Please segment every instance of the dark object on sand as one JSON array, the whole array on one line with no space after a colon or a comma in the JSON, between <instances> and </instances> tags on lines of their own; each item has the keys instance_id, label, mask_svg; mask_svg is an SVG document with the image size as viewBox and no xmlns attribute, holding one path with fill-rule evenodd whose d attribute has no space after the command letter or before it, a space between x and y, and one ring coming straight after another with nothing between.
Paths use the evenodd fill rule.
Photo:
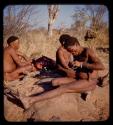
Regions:
<instances>
[{"instance_id":1,"label":"dark object on sand","mask_svg":"<svg viewBox=\"0 0 113 125\"><path fill-rule=\"evenodd\" d=\"M109 53L109 48L99 47L95 49L99 51L101 52L108 53Z\"/></svg>"},{"instance_id":2,"label":"dark object on sand","mask_svg":"<svg viewBox=\"0 0 113 125\"><path fill-rule=\"evenodd\" d=\"M37 69L36 64L41 63L42 64L42 68L46 67L48 69L54 69L58 66L56 66L56 62L52 59L49 58L45 56L43 56L35 60L34 58L32 61L32 62Z\"/></svg>"},{"instance_id":3,"label":"dark object on sand","mask_svg":"<svg viewBox=\"0 0 113 125\"><path fill-rule=\"evenodd\" d=\"M44 67L40 72L40 73L35 75L34 78L36 78L37 77L41 79L46 78L51 78L64 77L66 76L66 73L57 69L47 69Z\"/></svg>"},{"instance_id":4,"label":"dark object on sand","mask_svg":"<svg viewBox=\"0 0 113 125\"><path fill-rule=\"evenodd\" d=\"M40 78L38 77L42 78L53 77L54 78L63 76L67 75L62 71L58 70L58 68L56 62L57 61L53 61L55 60L48 58L50 57L43 56L35 60L33 59L32 63L33 63L36 69L37 69L37 64L40 64L38 63L42 64L42 69L40 69L40 74L35 75L34 77L37 77Z\"/></svg>"},{"instance_id":5,"label":"dark object on sand","mask_svg":"<svg viewBox=\"0 0 113 125\"><path fill-rule=\"evenodd\" d=\"M96 38L96 33L94 31L88 30L87 29L86 36L85 34L84 38L86 42L87 40Z\"/></svg>"},{"instance_id":6,"label":"dark object on sand","mask_svg":"<svg viewBox=\"0 0 113 125\"><path fill-rule=\"evenodd\" d=\"M107 82L106 80L108 76L109 78L109 71L107 74L103 76L98 78L98 83L96 84L100 87L103 87L109 84L108 80Z\"/></svg>"}]
</instances>

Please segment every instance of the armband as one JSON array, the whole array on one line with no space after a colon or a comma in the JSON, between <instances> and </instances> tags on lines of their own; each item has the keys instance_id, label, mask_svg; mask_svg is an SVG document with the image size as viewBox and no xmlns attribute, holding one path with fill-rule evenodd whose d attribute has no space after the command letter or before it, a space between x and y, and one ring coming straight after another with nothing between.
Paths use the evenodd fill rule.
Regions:
<instances>
[{"instance_id":1,"label":"armband","mask_svg":"<svg viewBox=\"0 0 113 125\"><path fill-rule=\"evenodd\" d=\"M82 62L80 65L80 68L82 68Z\"/></svg>"}]
</instances>

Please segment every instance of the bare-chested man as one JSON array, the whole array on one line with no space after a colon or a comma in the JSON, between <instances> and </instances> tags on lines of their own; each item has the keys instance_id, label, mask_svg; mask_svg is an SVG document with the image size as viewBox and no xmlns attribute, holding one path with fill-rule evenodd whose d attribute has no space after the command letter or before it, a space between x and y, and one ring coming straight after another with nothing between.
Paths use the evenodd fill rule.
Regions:
<instances>
[{"instance_id":1,"label":"bare-chested man","mask_svg":"<svg viewBox=\"0 0 113 125\"><path fill-rule=\"evenodd\" d=\"M26 71L30 71L34 68L33 67L31 64L31 60L27 60L24 56L22 56L22 54L17 51L19 47L19 38L15 36L10 36L12 37L9 37L7 41L8 47L7 46L4 50L4 79L8 81L10 81L23 77L23 73L25 73ZM22 63L21 59L23 58L24 61Z\"/></svg>"},{"instance_id":2,"label":"bare-chested man","mask_svg":"<svg viewBox=\"0 0 113 125\"><path fill-rule=\"evenodd\" d=\"M64 43L64 45L65 49L66 49L73 54L74 57L74 61L70 63L70 67L75 71L75 78L67 77L61 78L57 78L53 80L52 81L53 86L59 86L59 87L55 89L44 93L38 96L34 97L26 97L20 96L21 99L22 97L22 101L23 103L25 108L29 108L30 106L36 102L52 98L60 95L66 93L70 93L74 92L77 93L81 93L95 89L97 82L97 71L99 70L103 70L104 68L104 67L99 58L97 57L92 49L87 48L80 46L80 45L77 39L73 37L70 37L69 41Z\"/></svg>"},{"instance_id":3,"label":"bare-chested man","mask_svg":"<svg viewBox=\"0 0 113 125\"><path fill-rule=\"evenodd\" d=\"M58 67L58 69L64 72L65 72L65 74L69 77L75 77L75 71L71 70L73 69L69 67L69 63L73 60L73 57L71 53L65 49L64 44L70 40L70 35L66 34L64 34L60 36L59 40L61 44L61 45L58 49L56 53L56 63Z\"/></svg>"}]
</instances>

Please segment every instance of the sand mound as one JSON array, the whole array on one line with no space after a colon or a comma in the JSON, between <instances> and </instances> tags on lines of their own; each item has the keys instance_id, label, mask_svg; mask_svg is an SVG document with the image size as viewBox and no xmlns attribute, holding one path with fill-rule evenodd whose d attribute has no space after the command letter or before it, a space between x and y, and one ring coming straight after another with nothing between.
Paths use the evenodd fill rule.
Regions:
<instances>
[{"instance_id":1,"label":"sand mound","mask_svg":"<svg viewBox=\"0 0 113 125\"><path fill-rule=\"evenodd\" d=\"M81 98L81 94L79 93L66 93L62 95L52 99L47 100L40 102L35 103L30 109L24 112L24 110L20 102L16 100L13 100L13 101L5 96L4 97L4 115L6 120L11 121L97 121L104 120L108 119L109 115L109 83L107 86L103 87L99 87L97 86L95 90L92 91L86 100L86 101ZM17 83L15 88L14 86L14 82L12 88L10 87L12 89L16 88L15 91L28 95L31 91L33 87L30 87L38 80L33 78L29 78L20 82L19 80Z\"/></svg>"}]
</instances>

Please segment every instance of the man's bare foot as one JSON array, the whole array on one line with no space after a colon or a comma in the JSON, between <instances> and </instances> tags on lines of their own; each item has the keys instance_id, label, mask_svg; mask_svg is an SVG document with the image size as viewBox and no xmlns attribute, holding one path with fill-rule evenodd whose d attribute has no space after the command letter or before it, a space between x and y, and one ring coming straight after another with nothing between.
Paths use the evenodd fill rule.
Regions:
<instances>
[{"instance_id":1,"label":"man's bare foot","mask_svg":"<svg viewBox=\"0 0 113 125\"><path fill-rule=\"evenodd\" d=\"M24 96L21 94L19 94L19 98L22 103L24 107L24 109L27 109L31 107L32 106L31 99L30 97Z\"/></svg>"},{"instance_id":2,"label":"man's bare foot","mask_svg":"<svg viewBox=\"0 0 113 125\"><path fill-rule=\"evenodd\" d=\"M105 87L105 86L109 85L109 80L104 80L102 85L101 86L101 87Z\"/></svg>"},{"instance_id":3,"label":"man's bare foot","mask_svg":"<svg viewBox=\"0 0 113 125\"><path fill-rule=\"evenodd\" d=\"M43 92L44 92L44 88L37 85L36 87L36 85L34 86L33 87L31 91L28 96L29 96Z\"/></svg>"},{"instance_id":4,"label":"man's bare foot","mask_svg":"<svg viewBox=\"0 0 113 125\"><path fill-rule=\"evenodd\" d=\"M86 91L88 92L81 93L81 98L85 101L89 100L91 95L91 91Z\"/></svg>"},{"instance_id":5,"label":"man's bare foot","mask_svg":"<svg viewBox=\"0 0 113 125\"><path fill-rule=\"evenodd\" d=\"M98 78L98 82L97 85L101 87L103 87L109 84L109 71L107 74L103 76Z\"/></svg>"}]
</instances>

